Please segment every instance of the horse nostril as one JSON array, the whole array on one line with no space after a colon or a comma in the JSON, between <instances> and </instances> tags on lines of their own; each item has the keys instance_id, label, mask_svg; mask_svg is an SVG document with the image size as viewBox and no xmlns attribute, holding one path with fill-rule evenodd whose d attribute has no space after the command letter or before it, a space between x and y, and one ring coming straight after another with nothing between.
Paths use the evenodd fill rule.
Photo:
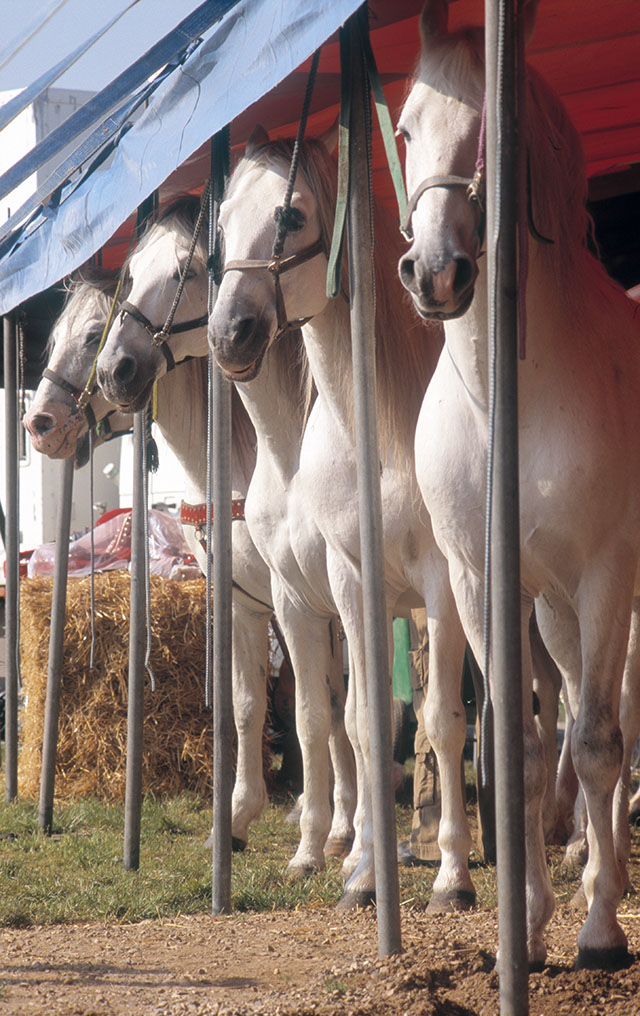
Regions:
<instances>
[{"instance_id":1,"label":"horse nostril","mask_svg":"<svg viewBox=\"0 0 640 1016\"><path fill-rule=\"evenodd\" d=\"M25 417L25 426L30 433L37 436L45 435L49 431L55 428L56 422L54 418L51 414L39 413L29 417Z\"/></svg>"},{"instance_id":2,"label":"horse nostril","mask_svg":"<svg viewBox=\"0 0 640 1016\"><path fill-rule=\"evenodd\" d=\"M113 372L114 379L121 384L128 384L134 378L136 371L136 362L134 358L130 356L122 356L119 360Z\"/></svg>"},{"instance_id":3,"label":"horse nostril","mask_svg":"<svg viewBox=\"0 0 640 1016\"><path fill-rule=\"evenodd\" d=\"M461 255L454 258L456 266L453 288L455 294L461 294L474 282L474 273L473 264L470 258L465 255Z\"/></svg>"},{"instance_id":4,"label":"horse nostril","mask_svg":"<svg viewBox=\"0 0 640 1016\"><path fill-rule=\"evenodd\" d=\"M399 272L401 279L404 283L412 283L415 277L415 261L408 257L403 257L400 262Z\"/></svg>"},{"instance_id":5,"label":"horse nostril","mask_svg":"<svg viewBox=\"0 0 640 1016\"><path fill-rule=\"evenodd\" d=\"M250 343L255 333L257 322L256 316L250 316L240 320L236 326L235 343L237 347L241 347Z\"/></svg>"}]
</instances>

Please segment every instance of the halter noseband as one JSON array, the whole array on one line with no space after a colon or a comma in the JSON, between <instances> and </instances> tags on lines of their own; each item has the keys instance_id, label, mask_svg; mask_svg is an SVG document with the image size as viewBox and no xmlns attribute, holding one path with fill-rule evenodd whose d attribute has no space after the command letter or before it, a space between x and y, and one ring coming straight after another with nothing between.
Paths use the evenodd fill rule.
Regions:
<instances>
[{"instance_id":1,"label":"halter noseband","mask_svg":"<svg viewBox=\"0 0 640 1016\"><path fill-rule=\"evenodd\" d=\"M140 324L149 334L153 344L159 348L164 354L169 370L175 369L176 363L167 341L171 335L197 329L206 326L208 322L208 315L206 315L175 324L171 323L169 327L165 325L160 327L153 325L149 319L136 307L127 300L120 304L120 319L121 325L127 314Z\"/></svg>"},{"instance_id":2,"label":"halter noseband","mask_svg":"<svg viewBox=\"0 0 640 1016\"><path fill-rule=\"evenodd\" d=\"M413 240L413 234L411 219L420 198L426 190L439 187L452 188L465 188L468 200L478 206L481 214L479 229L481 244L484 237L485 219L484 190L484 173L482 168L477 167L473 177L463 177L455 175L442 175L425 178L417 187L408 201L406 209L400 225L400 230L407 240Z\"/></svg>"},{"instance_id":3,"label":"halter noseband","mask_svg":"<svg viewBox=\"0 0 640 1016\"><path fill-rule=\"evenodd\" d=\"M75 386L58 373L47 367L44 370L42 376L56 385L72 397L78 409L84 412L88 425L90 429L96 426L96 417L88 399L83 399L86 389ZM95 384L89 393L89 397L94 394L97 388Z\"/></svg>"},{"instance_id":4,"label":"halter noseband","mask_svg":"<svg viewBox=\"0 0 640 1016\"><path fill-rule=\"evenodd\" d=\"M286 257L275 255L268 259L260 260L249 259L245 260L233 260L226 263L222 272L223 277L228 271L241 270L266 270L271 272L274 278L277 319L278 325L275 338L279 338L284 332L301 327L309 321L310 317L289 320L286 311L285 303L280 282L281 274L301 265L322 253L326 253L322 238L318 238L315 242L299 251Z\"/></svg>"}]
</instances>

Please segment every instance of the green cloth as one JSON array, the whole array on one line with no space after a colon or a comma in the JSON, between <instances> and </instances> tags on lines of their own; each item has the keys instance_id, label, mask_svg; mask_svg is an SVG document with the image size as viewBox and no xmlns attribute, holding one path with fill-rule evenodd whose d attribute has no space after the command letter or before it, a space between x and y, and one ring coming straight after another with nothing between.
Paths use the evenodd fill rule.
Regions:
<instances>
[{"instance_id":1,"label":"green cloth","mask_svg":"<svg viewBox=\"0 0 640 1016\"><path fill-rule=\"evenodd\" d=\"M410 640L409 620L401 618L394 618L393 625L394 655L393 659L392 680L394 697L400 699L410 705L413 700L413 692L411 684L409 662Z\"/></svg>"}]
</instances>

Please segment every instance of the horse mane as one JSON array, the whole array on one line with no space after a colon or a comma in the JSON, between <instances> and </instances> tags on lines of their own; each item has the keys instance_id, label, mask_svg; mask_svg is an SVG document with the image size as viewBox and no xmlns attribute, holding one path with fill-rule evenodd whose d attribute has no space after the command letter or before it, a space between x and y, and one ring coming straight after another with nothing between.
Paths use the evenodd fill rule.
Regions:
<instances>
[{"instance_id":1,"label":"horse mane","mask_svg":"<svg viewBox=\"0 0 640 1016\"><path fill-rule=\"evenodd\" d=\"M439 325L429 326L416 319L408 297L400 285L395 267L402 250L402 241L399 231L379 202L375 202L374 252L376 302L376 359L380 446L398 451L405 449L411 456L418 413L442 345L442 331ZM317 200L323 240L327 253L331 246L337 194L337 164L321 140L307 138L300 148L298 171ZM243 160L233 178L235 184L254 168L268 168L277 163L290 164L293 146L292 139L279 139L261 146ZM342 385L341 398L353 417L353 382L350 341L339 351L343 358L342 368L338 372ZM348 298L348 269L345 255L342 270L342 295L336 299Z\"/></svg>"},{"instance_id":2,"label":"horse mane","mask_svg":"<svg viewBox=\"0 0 640 1016\"><path fill-rule=\"evenodd\" d=\"M65 297L62 309L52 326L45 348L45 355L48 361L52 353L57 337L59 324L67 319L77 321L88 306L99 316L103 315L106 322L118 281L118 272L106 269L87 266L67 278L64 283Z\"/></svg>"}]
</instances>

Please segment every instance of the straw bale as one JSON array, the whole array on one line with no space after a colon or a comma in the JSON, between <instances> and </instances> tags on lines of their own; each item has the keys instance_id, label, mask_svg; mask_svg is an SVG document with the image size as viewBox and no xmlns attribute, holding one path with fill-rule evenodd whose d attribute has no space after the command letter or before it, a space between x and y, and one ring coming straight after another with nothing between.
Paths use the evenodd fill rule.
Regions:
<instances>
[{"instance_id":1,"label":"straw bale","mask_svg":"<svg viewBox=\"0 0 640 1016\"><path fill-rule=\"evenodd\" d=\"M130 578L126 570L95 575L95 635L94 668L90 668L91 637L90 578L73 578L68 583L55 790L58 800L94 796L109 801L124 801L126 774L127 696ZM205 707L204 676L206 607L204 579L174 581L154 575L149 579L152 634L149 662L156 684L152 692L150 677L145 675L144 712L143 791L169 796L186 789L210 800L212 791L212 709ZM39 577L21 580L20 627L22 697L19 766L19 788L21 796L35 798L39 795L52 588L51 578ZM270 769L270 755L265 751L265 768Z\"/></svg>"}]
</instances>

